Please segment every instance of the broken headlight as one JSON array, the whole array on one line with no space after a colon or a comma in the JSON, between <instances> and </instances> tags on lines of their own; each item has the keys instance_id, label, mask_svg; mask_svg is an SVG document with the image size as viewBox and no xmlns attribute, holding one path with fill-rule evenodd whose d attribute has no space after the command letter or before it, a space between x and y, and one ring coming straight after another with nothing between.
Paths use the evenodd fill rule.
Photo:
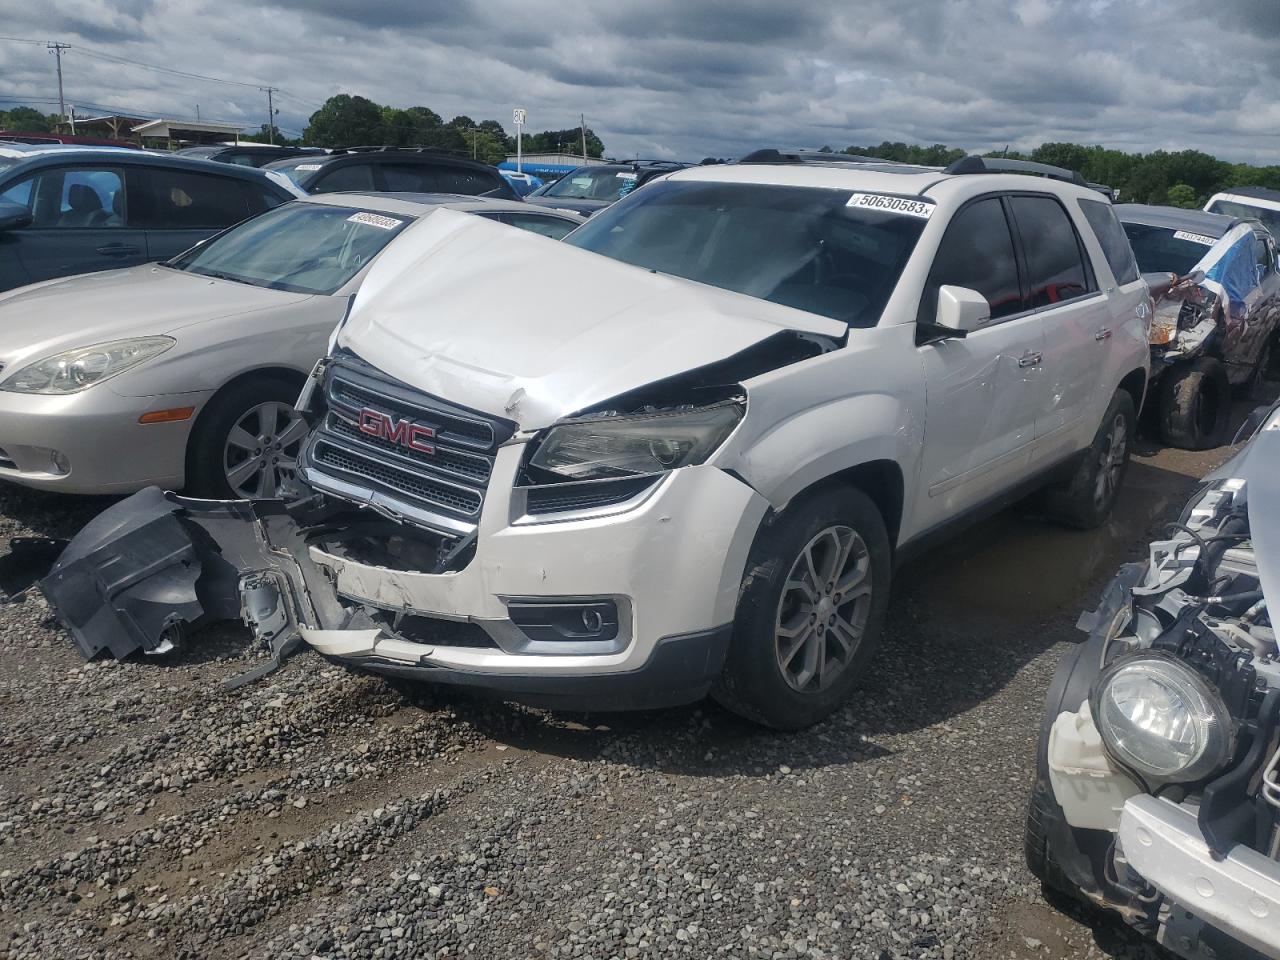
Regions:
<instances>
[{"instance_id":1,"label":"broken headlight","mask_svg":"<svg viewBox=\"0 0 1280 960\"><path fill-rule=\"evenodd\" d=\"M629 415L584 418L565 422L550 428L528 463L532 469L553 474L565 480L587 480L626 477L657 473L703 462L723 442L742 419L743 409L741 402L729 401L712 405Z\"/></svg>"},{"instance_id":2,"label":"broken headlight","mask_svg":"<svg viewBox=\"0 0 1280 960\"><path fill-rule=\"evenodd\" d=\"M20 369L0 384L0 389L19 393L63 395L78 392L125 371L170 349L177 342L169 336L151 336L97 344L72 350L34 362Z\"/></svg>"},{"instance_id":3,"label":"broken headlight","mask_svg":"<svg viewBox=\"0 0 1280 960\"><path fill-rule=\"evenodd\" d=\"M1159 652L1126 657L1109 667L1096 682L1091 699L1093 717L1106 750L1114 760L1148 780L1187 782L1202 779L1225 764L1234 751L1235 725L1221 696L1201 675L1176 658Z\"/></svg>"}]
</instances>

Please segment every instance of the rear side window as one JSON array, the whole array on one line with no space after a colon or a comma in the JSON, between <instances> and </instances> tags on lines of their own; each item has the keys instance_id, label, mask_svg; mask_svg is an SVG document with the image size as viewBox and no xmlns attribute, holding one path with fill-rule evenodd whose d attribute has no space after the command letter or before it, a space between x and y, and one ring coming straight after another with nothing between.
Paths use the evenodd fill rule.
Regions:
<instances>
[{"instance_id":1,"label":"rear side window","mask_svg":"<svg viewBox=\"0 0 1280 960\"><path fill-rule=\"evenodd\" d=\"M1099 243L1118 284L1124 285L1139 279L1139 269L1128 237L1111 205L1105 202L1090 200L1079 200L1080 207Z\"/></svg>"},{"instance_id":2,"label":"rear side window","mask_svg":"<svg viewBox=\"0 0 1280 960\"><path fill-rule=\"evenodd\" d=\"M1014 244L1001 201L997 198L987 198L968 204L953 218L940 245L923 294L918 316L922 322L934 322L939 288L945 284L972 289L982 294L989 303L993 320L1028 309L1022 299Z\"/></svg>"},{"instance_id":3,"label":"rear side window","mask_svg":"<svg viewBox=\"0 0 1280 960\"><path fill-rule=\"evenodd\" d=\"M130 226L148 229L217 229L229 226L263 210L265 206L260 192L238 179L193 172L148 168L136 168L128 172Z\"/></svg>"},{"instance_id":4,"label":"rear side window","mask_svg":"<svg viewBox=\"0 0 1280 960\"><path fill-rule=\"evenodd\" d=\"M1010 202L1025 254L1031 308L1050 306L1083 296L1091 292L1092 285L1086 272L1079 238L1066 211L1055 198L1042 196L1012 196Z\"/></svg>"},{"instance_id":5,"label":"rear side window","mask_svg":"<svg viewBox=\"0 0 1280 960\"><path fill-rule=\"evenodd\" d=\"M389 163L381 165L385 190L392 192L437 192L435 170L427 165L399 164Z\"/></svg>"},{"instance_id":6,"label":"rear side window","mask_svg":"<svg viewBox=\"0 0 1280 960\"><path fill-rule=\"evenodd\" d=\"M371 166L366 163L339 166L321 174L317 182L310 189L310 193L321 193L345 191L375 191Z\"/></svg>"}]
</instances>

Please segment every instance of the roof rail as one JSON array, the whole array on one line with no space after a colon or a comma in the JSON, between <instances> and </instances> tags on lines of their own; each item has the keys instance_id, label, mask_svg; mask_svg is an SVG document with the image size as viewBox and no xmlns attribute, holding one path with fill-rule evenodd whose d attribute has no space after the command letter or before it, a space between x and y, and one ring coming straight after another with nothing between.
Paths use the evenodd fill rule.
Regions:
<instances>
[{"instance_id":1,"label":"roof rail","mask_svg":"<svg viewBox=\"0 0 1280 960\"><path fill-rule=\"evenodd\" d=\"M365 145L354 145L350 146L332 148L332 154L383 152L434 154L465 159L473 159L464 151L448 148L428 146Z\"/></svg>"},{"instance_id":2,"label":"roof rail","mask_svg":"<svg viewBox=\"0 0 1280 960\"><path fill-rule=\"evenodd\" d=\"M1079 172L1047 164L1022 160L998 158L987 158L971 155L954 162L945 168L943 172L949 175L962 175L988 173L1010 173L1039 176L1071 183L1082 186L1089 186L1084 178Z\"/></svg>"},{"instance_id":3,"label":"roof rail","mask_svg":"<svg viewBox=\"0 0 1280 960\"><path fill-rule=\"evenodd\" d=\"M741 164L776 164L819 163L884 164L895 162L880 158L836 152L828 152L808 150L780 151L773 148L766 148L753 151L739 158L737 162Z\"/></svg>"}]
</instances>

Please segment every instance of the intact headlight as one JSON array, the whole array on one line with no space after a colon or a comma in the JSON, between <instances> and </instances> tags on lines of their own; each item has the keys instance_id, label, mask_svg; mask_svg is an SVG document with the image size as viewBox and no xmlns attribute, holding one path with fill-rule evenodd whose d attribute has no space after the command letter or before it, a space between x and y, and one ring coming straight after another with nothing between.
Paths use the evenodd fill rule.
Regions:
<instances>
[{"instance_id":1,"label":"intact headlight","mask_svg":"<svg viewBox=\"0 0 1280 960\"><path fill-rule=\"evenodd\" d=\"M61 395L80 391L125 371L170 349L177 342L169 336L153 336L101 343L72 350L34 362L22 368L0 383L0 390L24 393Z\"/></svg>"},{"instance_id":2,"label":"intact headlight","mask_svg":"<svg viewBox=\"0 0 1280 960\"><path fill-rule=\"evenodd\" d=\"M1202 779L1226 763L1234 753L1235 725L1220 695L1204 678L1174 657L1159 653L1148 653L1121 659L1108 668L1096 683L1090 700L1094 720L1107 751L1118 763L1151 780L1188 782Z\"/></svg>"},{"instance_id":3,"label":"intact headlight","mask_svg":"<svg viewBox=\"0 0 1280 960\"><path fill-rule=\"evenodd\" d=\"M744 416L741 402L730 401L709 406L622 417L601 417L567 422L550 428L530 461L530 467L554 473L572 481L622 477L656 473L703 462L728 436Z\"/></svg>"}]
</instances>

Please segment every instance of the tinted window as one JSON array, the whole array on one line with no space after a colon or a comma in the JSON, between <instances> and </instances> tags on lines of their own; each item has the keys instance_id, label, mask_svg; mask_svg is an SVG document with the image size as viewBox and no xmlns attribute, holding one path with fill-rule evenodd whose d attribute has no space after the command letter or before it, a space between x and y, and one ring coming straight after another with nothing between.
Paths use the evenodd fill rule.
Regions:
<instances>
[{"instance_id":1,"label":"tinted window","mask_svg":"<svg viewBox=\"0 0 1280 960\"><path fill-rule=\"evenodd\" d=\"M926 221L921 218L870 208L849 206L850 191L803 187L687 181L657 182L602 211L566 237L564 242L626 263L767 300L859 326L875 326Z\"/></svg>"},{"instance_id":2,"label":"tinted window","mask_svg":"<svg viewBox=\"0 0 1280 960\"><path fill-rule=\"evenodd\" d=\"M577 223L555 217L516 213L503 215L502 219L506 222L521 229L559 240L576 227Z\"/></svg>"},{"instance_id":3,"label":"tinted window","mask_svg":"<svg viewBox=\"0 0 1280 960\"><path fill-rule=\"evenodd\" d=\"M615 168L594 169L585 167L577 169L545 189L540 195L570 199L591 199L613 201L627 194L637 185L638 175L630 169L622 170Z\"/></svg>"},{"instance_id":4,"label":"tinted window","mask_svg":"<svg viewBox=\"0 0 1280 960\"><path fill-rule=\"evenodd\" d=\"M503 183L499 175L466 168L445 166L436 169L437 191L465 195L479 195L502 187Z\"/></svg>"},{"instance_id":5,"label":"tinted window","mask_svg":"<svg viewBox=\"0 0 1280 960\"><path fill-rule=\"evenodd\" d=\"M1140 271L1149 273L1170 272L1183 276L1191 272L1195 266L1211 249L1211 245L1179 237L1174 229L1135 223L1124 223L1123 228L1130 242Z\"/></svg>"},{"instance_id":6,"label":"tinted window","mask_svg":"<svg viewBox=\"0 0 1280 960\"><path fill-rule=\"evenodd\" d=\"M439 189L436 185L435 169L425 165L399 164L389 163L380 165L386 191L395 192L435 192Z\"/></svg>"},{"instance_id":7,"label":"tinted window","mask_svg":"<svg viewBox=\"0 0 1280 960\"><path fill-rule=\"evenodd\" d=\"M150 229L205 229L226 227L261 211L265 208L260 191L239 180L201 173L151 168L129 170L130 225Z\"/></svg>"},{"instance_id":8,"label":"tinted window","mask_svg":"<svg viewBox=\"0 0 1280 960\"><path fill-rule=\"evenodd\" d=\"M1139 278L1139 268L1127 235L1111 205L1102 201L1080 200L1080 207L1095 235L1118 284L1125 285Z\"/></svg>"},{"instance_id":9,"label":"tinted window","mask_svg":"<svg viewBox=\"0 0 1280 960\"><path fill-rule=\"evenodd\" d=\"M1014 246L1001 201L995 197L968 204L953 218L938 249L921 301L919 319L931 323L935 318L939 287L945 285L965 287L981 293L988 300L993 320L1027 309L1022 299Z\"/></svg>"},{"instance_id":10,"label":"tinted window","mask_svg":"<svg viewBox=\"0 0 1280 960\"><path fill-rule=\"evenodd\" d=\"M120 227L124 225L124 194L120 174L117 170L56 168L42 171L8 188L0 198L27 206L33 213L33 226L47 228L101 228Z\"/></svg>"},{"instance_id":11,"label":"tinted window","mask_svg":"<svg viewBox=\"0 0 1280 960\"><path fill-rule=\"evenodd\" d=\"M1015 196L1010 199L1014 216L1017 223L1026 261L1031 307L1049 306L1082 296L1090 292L1092 287L1085 270L1078 236L1066 211L1056 199L1049 197Z\"/></svg>"},{"instance_id":12,"label":"tinted window","mask_svg":"<svg viewBox=\"0 0 1280 960\"><path fill-rule=\"evenodd\" d=\"M371 166L366 163L339 166L321 174L316 184L309 188L311 193L320 193L346 191L372 191L376 189L374 185Z\"/></svg>"}]
</instances>

